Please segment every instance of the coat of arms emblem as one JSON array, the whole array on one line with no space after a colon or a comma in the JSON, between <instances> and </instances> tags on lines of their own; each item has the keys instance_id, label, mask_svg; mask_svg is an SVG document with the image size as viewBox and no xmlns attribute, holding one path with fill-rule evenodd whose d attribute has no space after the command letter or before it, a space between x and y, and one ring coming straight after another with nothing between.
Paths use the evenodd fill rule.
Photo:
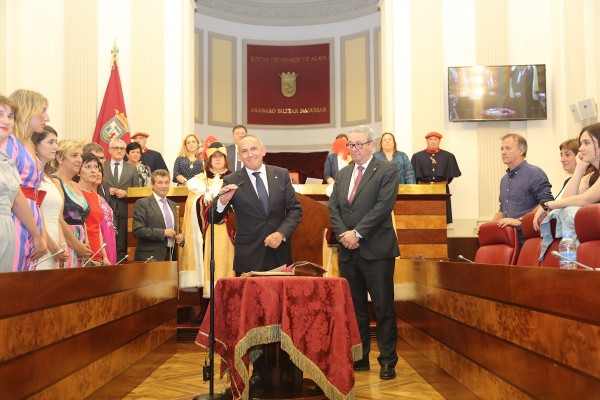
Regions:
<instances>
[{"instance_id":1,"label":"coat of arms emblem","mask_svg":"<svg viewBox=\"0 0 600 400\"><path fill-rule=\"evenodd\" d=\"M108 144L112 140L121 138L128 130L128 123L127 118L124 113L120 113L119 110L115 109L115 116L108 120L102 127L100 134L101 139Z\"/></svg>"},{"instance_id":2,"label":"coat of arms emblem","mask_svg":"<svg viewBox=\"0 0 600 400\"><path fill-rule=\"evenodd\" d=\"M281 79L281 88L282 94L286 97L293 97L296 92L296 78L300 75L293 72L284 72L279 75Z\"/></svg>"}]
</instances>

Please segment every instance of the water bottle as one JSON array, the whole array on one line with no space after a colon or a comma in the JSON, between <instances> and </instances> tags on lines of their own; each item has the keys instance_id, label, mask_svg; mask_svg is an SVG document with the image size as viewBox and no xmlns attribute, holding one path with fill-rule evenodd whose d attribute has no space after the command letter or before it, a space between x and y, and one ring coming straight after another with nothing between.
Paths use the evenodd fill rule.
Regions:
<instances>
[{"instance_id":1,"label":"water bottle","mask_svg":"<svg viewBox=\"0 0 600 400\"><path fill-rule=\"evenodd\" d=\"M573 261L576 261L576 247L574 242L572 238L572 231L563 231L561 240L559 244L559 252L561 256L559 263L561 269L576 269L577 267Z\"/></svg>"}]
</instances>

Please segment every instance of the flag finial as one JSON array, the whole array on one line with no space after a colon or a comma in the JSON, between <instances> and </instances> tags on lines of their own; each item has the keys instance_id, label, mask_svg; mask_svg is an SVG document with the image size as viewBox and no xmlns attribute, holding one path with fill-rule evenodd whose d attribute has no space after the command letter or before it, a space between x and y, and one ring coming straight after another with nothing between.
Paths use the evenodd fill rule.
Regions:
<instances>
[{"instance_id":1,"label":"flag finial","mask_svg":"<svg viewBox=\"0 0 600 400\"><path fill-rule=\"evenodd\" d=\"M118 58L119 50L116 43L116 37L114 43L112 50L111 48L111 68L115 67L114 66L118 67L119 66L118 63L119 63Z\"/></svg>"}]
</instances>

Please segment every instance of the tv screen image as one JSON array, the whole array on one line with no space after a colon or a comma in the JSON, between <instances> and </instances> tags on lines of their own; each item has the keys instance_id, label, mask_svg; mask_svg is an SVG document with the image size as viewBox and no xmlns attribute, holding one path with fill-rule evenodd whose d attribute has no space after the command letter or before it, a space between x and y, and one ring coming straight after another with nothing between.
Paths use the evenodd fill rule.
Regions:
<instances>
[{"instance_id":1,"label":"tv screen image","mask_svg":"<svg viewBox=\"0 0 600 400\"><path fill-rule=\"evenodd\" d=\"M453 122L502 120L536 120L547 119L546 98L546 69L545 64L531 64L523 65L452 67L448 67L448 100L449 120Z\"/></svg>"}]
</instances>

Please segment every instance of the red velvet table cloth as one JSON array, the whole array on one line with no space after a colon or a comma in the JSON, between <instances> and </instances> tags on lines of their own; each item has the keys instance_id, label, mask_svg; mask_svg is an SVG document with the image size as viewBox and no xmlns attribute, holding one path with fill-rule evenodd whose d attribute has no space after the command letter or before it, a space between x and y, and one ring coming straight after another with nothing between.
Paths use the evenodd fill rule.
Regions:
<instances>
[{"instance_id":1,"label":"red velvet table cloth","mask_svg":"<svg viewBox=\"0 0 600 400\"><path fill-rule=\"evenodd\" d=\"M219 279L215 289L215 353L222 357L221 372L230 371L232 392L235 398L249 398L249 350L252 346L280 341L283 350L290 355L291 360L315 382L329 399L354 399L354 381L353 361L362 358L362 346L347 280L340 278L295 277L256 277ZM209 316L207 312L196 340L197 345L208 348Z\"/></svg>"}]
</instances>

